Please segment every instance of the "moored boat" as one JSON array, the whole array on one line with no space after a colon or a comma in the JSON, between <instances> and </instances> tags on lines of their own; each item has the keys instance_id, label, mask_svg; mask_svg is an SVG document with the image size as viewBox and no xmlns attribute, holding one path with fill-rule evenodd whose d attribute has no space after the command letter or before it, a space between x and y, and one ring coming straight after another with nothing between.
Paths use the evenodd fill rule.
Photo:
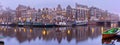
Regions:
<instances>
[{"instance_id":1,"label":"moored boat","mask_svg":"<svg viewBox=\"0 0 120 45\"><path fill-rule=\"evenodd\" d=\"M87 21L76 21L71 25L74 26L80 26L87 25Z\"/></svg>"},{"instance_id":2,"label":"moored boat","mask_svg":"<svg viewBox=\"0 0 120 45\"><path fill-rule=\"evenodd\" d=\"M4 45L4 38L6 38L2 35L0 35L0 45Z\"/></svg>"},{"instance_id":3,"label":"moored boat","mask_svg":"<svg viewBox=\"0 0 120 45\"><path fill-rule=\"evenodd\" d=\"M116 35L118 37L120 37L120 28L118 28L118 31Z\"/></svg>"},{"instance_id":4,"label":"moored boat","mask_svg":"<svg viewBox=\"0 0 120 45\"><path fill-rule=\"evenodd\" d=\"M41 23L33 23L32 26L35 27L41 27L45 24Z\"/></svg>"},{"instance_id":5,"label":"moored boat","mask_svg":"<svg viewBox=\"0 0 120 45\"><path fill-rule=\"evenodd\" d=\"M115 40L118 40L115 38L109 38L107 39L102 39L102 45L115 45L115 42L114 44Z\"/></svg>"},{"instance_id":6,"label":"moored boat","mask_svg":"<svg viewBox=\"0 0 120 45\"><path fill-rule=\"evenodd\" d=\"M56 24L46 23L48 24L40 23L33 23L32 26L35 27L52 27Z\"/></svg>"},{"instance_id":7,"label":"moored boat","mask_svg":"<svg viewBox=\"0 0 120 45\"><path fill-rule=\"evenodd\" d=\"M24 22L24 25L27 26L32 26L32 22Z\"/></svg>"},{"instance_id":8,"label":"moored boat","mask_svg":"<svg viewBox=\"0 0 120 45\"><path fill-rule=\"evenodd\" d=\"M64 27L68 26L66 22L60 22L57 24L54 25L57 27Z\"/></svg>"},{"instance_id":9,"label":"moored boat","mask_svg":"<svg viewBox=\"0 0 120 45\"><path fill-rule=\"evenodd\" d=\"M31 26L32 24L32 22L18 22L17 25L21 27L26 26Z\"/></svg>"},{"instance_id":10,"label":"moored boat","mask_svg":"<svg viewBox=\"0 0 120 45\"><path fill-rule=\"evenodd\" d=\"M20 27L26 25L22 22L18 22L17 25L20 26Z\"/></svg>"},{"instance_id":11,"label":"moored boat","mask_svg":"<svg viewBox=\"0 0 120 45\"><path fill-rule=\"evenodd\" d=\"M54 27L55 25L56 24L47 23L49 24L45 24L45 27Z\"/></svg>"},{"instance_id":12,"label":"moored boat","mask_svg":"<svg viewBox=\"0 0 120 45\"><path fill-rule=\"evenodd\" d=\"M113 28L109 30L108 30L104 32L103 31L102 38L108 38L116 36L116 35L118 32L118 28Z\"/></svg>"},{"instance_id":13,"label":"moored boat","mask_svg":"<svg viewBox=\"0 0 120 45\"><path fill-rule=\"evenodd\" d=\"M0 24L1 25L3 26L7 26L13 23L9 22L3 22L1 23Z\"/></svg>"}]
</instances>

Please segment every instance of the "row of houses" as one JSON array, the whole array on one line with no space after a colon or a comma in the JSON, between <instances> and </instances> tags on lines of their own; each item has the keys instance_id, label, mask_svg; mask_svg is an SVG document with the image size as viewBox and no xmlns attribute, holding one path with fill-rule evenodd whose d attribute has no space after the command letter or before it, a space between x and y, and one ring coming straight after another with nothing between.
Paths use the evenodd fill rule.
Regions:
<instances>
[{"instance_id":1,"label":"row of houses","mask_svg":"<svg viewBox=\"0 0 120 45\"><path fill-rule=\"evenodd\" d=\"M0 13L0 22L37 22L48 23L63 22L79 21L85 21L83 20L92 21L99 21L104 20L102 21L110 20L108 21L112 20L116 20L119 21L119 15L112 13L108 12L110 11L99 9L101 8L93 7L89 7L85 5L83 5L76 3L75 5L77 6L73 7L72 8L69 4L66 8L62 8L62 7L59 3L58 6L55 8L46 8L40 9L32 8L28 6L22 5L18 5L16 9L14 10L13 10L9 8L8 8L5 10L1 10Z\"/></svg>"}]
</instances>

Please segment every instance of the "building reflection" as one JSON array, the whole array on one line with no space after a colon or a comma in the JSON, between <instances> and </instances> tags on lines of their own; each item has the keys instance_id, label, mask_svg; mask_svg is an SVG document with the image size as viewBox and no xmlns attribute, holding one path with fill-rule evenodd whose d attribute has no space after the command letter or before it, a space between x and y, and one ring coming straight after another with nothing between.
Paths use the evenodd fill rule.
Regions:
<instances>
[{"instance_id":1,"label":"building reflection","mask_svg":"<svg viewBox=\"0 0 120 45\"><path fill-rule=\"evenodd\" d=\"M54 28L37 28L23 27L13 27L15 28L11 27L13 28L9 27L10 28L6 27L0 27L0 33L2 33L5 37L9 37L13 38L14 37L21 43L26 42L24 41L29 41L30 43L31 40L35 40L37 37L41 40L49 41L52 40L57 40L59 44L60 43L61 43L62 40L68 40L66 41L71 42L72 39L75 39L76 41L76 43L87 40L88 38L92 39L96 38L101 35L101 34L104 30L104 27L89 26L79 26L81 27L77 27L71 28L73 27L68 27Z\"/></svg>"}]
</instances>

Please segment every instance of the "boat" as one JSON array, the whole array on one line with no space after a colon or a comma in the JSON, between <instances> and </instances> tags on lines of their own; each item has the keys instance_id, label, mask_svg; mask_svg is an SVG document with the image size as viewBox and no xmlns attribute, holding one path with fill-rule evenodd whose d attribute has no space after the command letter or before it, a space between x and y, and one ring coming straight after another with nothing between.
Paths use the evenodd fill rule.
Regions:
<instances>
[{"instance_id":1,"label":"boat","mask_svg":"<svg viewBox=\"0 0 120 45\"><path fill-rule=\"evenodd\" d=\"M35 27L41 27L45 24L41 23L33 23L32 26Z\"/></svg>"},{"instance_id":2,"label":"boat","mask_svg":"<svg viewBox=\"0 0 120 45\"><path fill-rule=\"evenodd\" d=\"M66 22L60 22L57 24L54 25L57 27L64 27L68 26Z\"/></svg>"},{"instance_id":3,"label":"boat","mask_svg":"<svg viewBox=\"0 0 120 45\"><path fill-rule=\"evenodd\" d=\"M17 25L21 27L25 25L26 24L22 22L18 22Z\"/></svg>"},{"instance_id":4,"label":"boat","mask_svg":"<svg viewBox=\"0 0 120 45\"><path fill-rule=\"evenodd\" d=\"M8 25L14 27L17 26L17 23L12 23Z\"/></svg>"},{"instance_id":5,"label":"boat","mask_svg":"<svg viewBox=\"0 0 120 45\"><path fill-rule=\"evenodd\" d=\"M118 28L113 28L111 29L110 29L102 33L102 38L108 38L116 36L116 35L118 32Z\"/></svg>"},{"instance_id":6,"label":"boat","mask_svg":"<svg viewBox=\"0 0 120 45\"><path fill-rule=\"evenodd\" d=\"M24 25L27 26L31 26L32 24L32 22L24 22Z\"/></svg>"},{"instance_id":7,"label":"boat","mask_svg":"<svg viewBox=\"0 0 120 45\"><path fill-rule=\"evenodd\" d=\"M75 22L71 25L74 26L80 26L87 25L87 21L73 21Z\"/></svg>"},{"instance_id":8,"label":"boat","mask_svg":"<svg viewBox=\"0 0 120 45\"><path fill-rule=\"evenodd\" d=\"M55 26L55 24L47 23L48 24L40 23L33 23L32 26L35 27L51 27Z\"/></svg>"},{"instance_id":9,"label":"boat","mask_svg":"<svg viewBox=\"0 0 120 45\"><path fill-rule=\"evenodd\" d=\"M115 35L118 37L120 37L120 28L117 30L119 30L117 34Z\"/></svg>"},{"instance_id":10,"label":"boat","mask_svg":"<svg viewBox=\"0 0 120 45\"><path fill-rule=\"evenodd\" d=\"M108 38L103 39L102 37L102 45L115 45L115 42L120 42L120 37L114 36L116 37Z\"/></svg>"},{"instance_id":11,"label":"boat","mask_svg":"<svg viewBox=\"0 0 120 45\"><path fill-rule=\"evenodd\" d=\"M49 24L45 24L45 27L54 27L55 25L56 24L47 23Z\"/></svg>"},{"instance_id":12,"label":"boat","mask_svg":"<svg viewBox=\"0 0 120 45\"><path fill-rule=\"evenodd\" d=\"M4 45L4 38L6 38L2 35L0 35L0 45Z\"/></svg>"},{"instance_id":13,"label":"boat","mask_svg":"<svg viewBox=\"0 0 120 45\"><path fill-rule=\"evenodd\" d=\"M7 26L13 23L9 22L3 22L1 23L0 24L1 25L3 26Z\"/></svg>"},{"instance_id":14,"label":"boat","mask_svg":"<svg viewBox=\"0 0 120 45\"><path fill-rule=\"evenodd\" d=\"M118 37L120 37L120 32L115 35Z\"/></svg>"},{"instance_id":15,"label":"boat","mask_svg":"<svg viewBox=\"0 0 120 45\"><path fill-rule=\"evenodd\" d=\"M115 43L114 42L118 39L114 38L110 38L106 39L102 39L102 45L115 45Z\"/></svg>"},{"instance_id":16,"label":"boat","mask_svg":"<svg viewBox=\"0 0 120 45\"><path fill-rule=\"evenodd\" d=\"M31 26L32 24L32 22L18 22L17 25L21 27L26 26Z\"/></svg>"}]
</instances>

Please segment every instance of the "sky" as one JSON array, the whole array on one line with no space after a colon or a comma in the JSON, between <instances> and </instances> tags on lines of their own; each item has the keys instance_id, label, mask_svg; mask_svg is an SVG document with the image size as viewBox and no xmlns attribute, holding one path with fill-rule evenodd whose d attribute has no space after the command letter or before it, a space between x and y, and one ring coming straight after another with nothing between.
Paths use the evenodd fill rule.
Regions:
<instances>
[{"instance_id":1,"label":"sky","mask_svg":"<svg viewBox=\"0 0 120 45\"><path fill-rule=\"evenodd\" d=\"M108 11L113 13L120 14L120 4L119 6L120 2L119 4L120 0L0 0L1 5L3 5L3 7L9 7L13 9L14 9L20 4L28 6L35 8L38 8L36 9L41 8L48 7L49 8L53 8L57 7L58 4L62 4L60 5L64 8L68 5L72 5L70 6L74 8L75 7L75 3L86 5L90 7L93 6L97 7L104 10L108 10Z\"/></svg>"}]
</instances>

